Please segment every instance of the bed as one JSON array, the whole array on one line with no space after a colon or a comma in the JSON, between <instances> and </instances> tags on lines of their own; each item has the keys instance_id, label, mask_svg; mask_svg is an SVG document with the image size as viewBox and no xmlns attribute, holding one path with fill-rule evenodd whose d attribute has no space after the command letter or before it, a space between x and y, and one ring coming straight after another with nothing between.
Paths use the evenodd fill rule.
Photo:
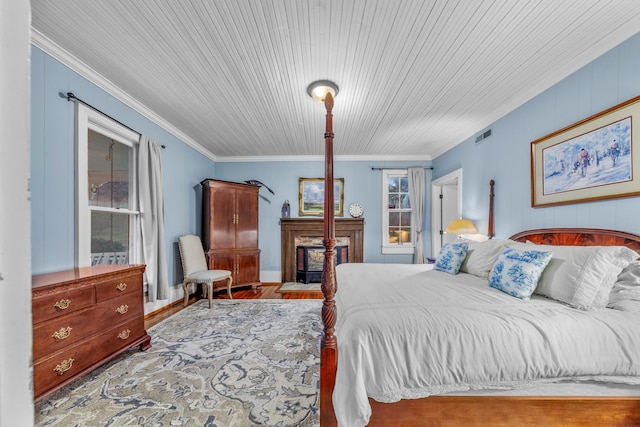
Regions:
<instances>
[{"instance_id":1,"label":"bed","mask_svg":"<svg viewBox=\"0 0 640 427\"><path fill-rule=\"evenodd\" d=\"M343 264L337 267L336 277L339 287L336 296L338 311L336 333L339 339L338 365L333 402L340 426L364 426L369 419L369 396L381 403L453 393L504 390L545 390L545 385L563 380L560 384L588 384L587 389L599 390L593 385L604 382L611 391L619 394L640 389L640 300L637 313L611 309L583 310L535 293L530 300L524 300L488 286L487 278L468 273L449 274L423 265ZM476 244L474 251L489 245L488 252L507 243L502 240ZM541 245L523 244L519 247L540 249ZM475 425L485 420L476 413Z\"/></svg>"},{"instance_id":2,"label":"bed","mask_svg":"<svg viewBox=\"0 0 640 427\"><path fill-rule=\"evenodd\" d=\"M530 300L521 301L497 289L488 289L485 279L454 276L454 285L466 291L449 294L447 286L432 284L423 286L427 276L441 276L446 273L430 271L426 266L383 266L343 264L337 273L333 258L334 237L333 194L329 190L325 194L324 242L326 257L322 277L324 333L321 342L320 397L320 418L322 427L337 425L336 410L346 426L364 424L380 426L461 425L640 425L640 327L640 312L625 311L624 301L617 301L622 309L579 309L544 295L533 295ZM488 317L487 311L473 311L476 304L465 303L479 322L461 323L465 315L456 315L450 323L460 322L461 330L447 329L431 341L445 343L430 356L414 357L403 365L375 365L375 360L420 344L400 336L408 324L415 322L430 324L435 318L449 318L450 301L463 298L465 293L493 310L492 328L509 328L506 318L520 317L521 323L510 333L502 334L508 345L522 347L512 355L516 359L515 378L502 377L502 363L487 364L490 382L478 384L466 368L492 336L478 325ZM572 251L574 247L625 247L640 253L640 236L618 231L590 229L543 229L521 232L509 238L521 245L536 245L544 253L544 244ZM375 390L378 378L394 381L389 371L397 371L399 379L414 381L413 374L418 371L429 371L421 359L427 359L435 369L463 381L437 385L425 391L423 384L410 384L409 391ZM398 334L382 351L362 349L353 344L352 333L376 337L376 327L385 327ZM325 136L325 180L333 181L332 114L333 100L329 95L325 101L327 120ZM572 333L550 337L547 333L523 340L516 339L523 329L546 331L553 322L542 323L536 307L542 307L543 317L560 319ZM457 337L457 342L469 343L457 334L466 327L482 338L469 346L469 351L454 350L445 340L450 336ZM554 353L580 332L578 341L589 341L588 345L569 346L564 350L580 353L581 367L569 367L572 356ZM428 300L430 304L418 306L418 314L408 309L407 294L418 291L420 296L408 300ZM578 389L571 385L568 392L553 394L559 388L545 388L547 382L565 380L556 386L579 383ZM496 396L483 392L488 385L490 389L516 389L515 393ZM560 361L554 366L539 365L549 351ZM493 235L493 185L491 186L489 235ZM388 312L372 316L366 313L373 307ZM595 352L592 342L602 340L607 344ZM505 358L504 350L496 350L491 357ZM456 364L452 369L441 362L453 358ZM614 353L619 359L602 358L596 355ZM514 312L502 308L514 304L521 307ZM374 397L387 403L372 399L367 388L374 386ZM422 292L429 287L437 290L428 296ZM356 324L365 325L364 331L354 329ZM344 415L355 407L356 415ZM527 358L536 352L536 362ZM407 312L409 320L398 315ZM586 325L589 333L581 334ZM592 357L583 357L586 350ZM388 302L396 306L389 310ZM335 377L344 374L356 376Z\"/></svg>"}]
</instances>

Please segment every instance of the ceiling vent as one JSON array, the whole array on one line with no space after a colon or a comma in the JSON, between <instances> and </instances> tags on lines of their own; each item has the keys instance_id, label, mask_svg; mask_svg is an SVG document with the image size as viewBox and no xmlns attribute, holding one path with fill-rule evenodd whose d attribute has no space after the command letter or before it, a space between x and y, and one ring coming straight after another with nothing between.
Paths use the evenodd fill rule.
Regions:
<instances>
[{"instance_id":1,"label":"ceiling vent","mask_svg":"<svg viewBox=\"0 0 640 427\"><path fill-rule=\"evenodd\" d=\"M492 130L493 129L489 128L476 136L475 141L476 145L480 143L492 135Z\"/></svg>"}]
</instances>

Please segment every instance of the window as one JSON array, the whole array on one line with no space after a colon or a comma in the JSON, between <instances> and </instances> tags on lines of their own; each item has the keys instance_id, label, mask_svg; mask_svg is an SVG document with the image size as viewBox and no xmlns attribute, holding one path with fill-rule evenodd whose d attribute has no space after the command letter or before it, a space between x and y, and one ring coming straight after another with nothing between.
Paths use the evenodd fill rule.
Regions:
<instances>
[{"instance_id":1,"label":"window","mask_svg":"<svg viewBox=\"0 0 640 427\"><path fill-rule=\"evenodd\" d=\"M414 254L413 230L410 197L409 194L409 179L407 170L393 170L383 170L383 208L382 253L389 254Z\"/></svg>"},{"instance_id":2,"label":"window","mask_svg":"<svg viewBox=\"0 0 640 427\"><path fill-rule=\"evenodd\" d=\"M76 131L77 171L76 181L77 195L76 263L79 267L100 264L128 264L137 262L139 251L139 217L137 197L137 148L139 135L105 116L79 103L76 103L77 127Z\"/></svg>"}]
</instances>

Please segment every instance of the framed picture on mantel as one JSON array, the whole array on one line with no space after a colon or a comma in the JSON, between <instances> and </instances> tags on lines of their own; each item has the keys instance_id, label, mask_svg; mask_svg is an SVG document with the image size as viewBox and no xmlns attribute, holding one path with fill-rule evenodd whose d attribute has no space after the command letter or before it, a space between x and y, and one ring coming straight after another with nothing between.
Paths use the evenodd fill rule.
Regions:
<instances>
[{"instance_id":1,"label":"framed picture on mantel","mask_svg":"<svg viewBox=\"0 0 640 427\"><path fill-rule=\"evenodd\" d=\"M324 178L299 178L299 216L324 216L324 199L325 185ZM334 216L344 216L343 204L344 198L344 178L336 178L334 181Z\"/></svg>"}]
</instances>

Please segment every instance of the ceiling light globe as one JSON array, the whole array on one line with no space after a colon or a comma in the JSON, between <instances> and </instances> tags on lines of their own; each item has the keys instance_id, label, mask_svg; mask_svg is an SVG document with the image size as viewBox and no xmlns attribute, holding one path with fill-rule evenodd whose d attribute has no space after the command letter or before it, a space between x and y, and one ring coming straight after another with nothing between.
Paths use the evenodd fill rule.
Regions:
<instances>
[{"instance_id":1,"label":"ceiling light globe","mask_svg":"<svg viewBox=\"0 0 640 427\"><path fill-rule=\"evenodd\" d=\"M313 82L309 85L307 89L307 93L317 102L324 103L327 93L331 93L332 97L336 98L335 97L338 93L339 90L336 84L330 81L326 80L321 80Z\"/></svg>"}]
</instances>

